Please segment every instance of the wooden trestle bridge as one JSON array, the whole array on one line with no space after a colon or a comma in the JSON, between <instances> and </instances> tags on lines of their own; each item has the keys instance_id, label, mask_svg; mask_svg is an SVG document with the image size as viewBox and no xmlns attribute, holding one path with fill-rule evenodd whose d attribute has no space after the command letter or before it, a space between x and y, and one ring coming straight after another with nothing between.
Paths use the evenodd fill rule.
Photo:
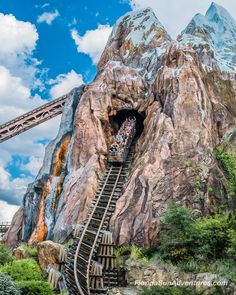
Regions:
<instances>
[{"instance_id":1,"label":"wooden trestle bridge","mask_svg":"<svg viewBox=\"0 0 236 295\"><path fill-rule=\"evenodd\" d=\"M124 151L124 161L119 163L115 162L108 162L106 169L100 183L89 212L88 218L76 233L73 242L68 252L66 263L64 267L65 271L66 283L69 294L76 295L106 294L109 287L113 287L117 285L118 277L114 252L115 247L109 227L109 221L115 209L116 203L123 191L123 188L130 171L133 154L133 146L132 142L135 131L135 126L130 137L130 142L126 144ZM58 115L62 113L66 101L70 95L65 95L61 97L0 126L0 143ZM9 224L0 224L0 234L4 234L8 230Z\"/></svg>"}]
</instances>

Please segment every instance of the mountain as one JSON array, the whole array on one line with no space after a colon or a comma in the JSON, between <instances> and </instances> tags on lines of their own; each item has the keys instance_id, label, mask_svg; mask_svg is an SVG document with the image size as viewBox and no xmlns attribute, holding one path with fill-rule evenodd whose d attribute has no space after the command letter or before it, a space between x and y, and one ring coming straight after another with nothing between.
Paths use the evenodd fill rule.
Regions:
<instances>
[{"instance_id":1,"label":"mountain","mask_svg":"<svg viewBox=\"0 0 236 295\"><path fill-rule=\"evenodd\" d=\"M156 73L160 68L162 64L162 59L171 41L171 38L155 15L151 8L145 8L147 9L138 10L134 12L128 12L125 16L120 18L115 25L106 47L103 53L97 68L101 71L108 61L114 60L127 66L135 68L147 81L152 81Z\"/></svg>"},{"instance_id":2,"label":"mountain","mask_svg":"<svg viewBox=\"0 0 236 295\"><path fill-rule=\"evenodd\" d=\"M160 23L150 8L128 13L117 21L98 65L98 72L93 82L71 92L71 97L65 108L58 137L47 146L44 163L35 182L30 185L24 197L23 206L14 218L10 229L5 238L6 243L13 244L21 239L33 244L46 239L63 242L72 236L74 228L85 220L106 166L108 151L112 141L112 134L126 116L135 115L137 119L139 137L135 145L134 158L129 176L110 222L110 229L113 233L116 244L133 243L140 245L155 245L158 241L161 218L168 207L171 201L186 205L194 215L206 215L212 212L216 206L233 207L229 184L224 171L215 156L216 148L228 134L234 134L234 127L236 123L236 84L231 75L235 73L234 66L235 22L222 7L212 4L205 16L196 15L188 26L178 38L179 42L172 41L165 29ZM230 71L230 76L225 75L223 71Z\"/></svg>"},{"instance_id":3,"label":"mountain","mask_svg":"<svg viewBox=\"0 0 236 295\"><path fill-rule=\"evenodd\" d=\"M226 9L213 2L207 11L205 16L200 14L196 14L187 27L178 38L178 41L185 44L192 44L195 50L200 54L202 63L208 68L217 70L219 68L223 72L231 72L235 73L236 69L236 23Z\"/></svg>"}]
</instances>

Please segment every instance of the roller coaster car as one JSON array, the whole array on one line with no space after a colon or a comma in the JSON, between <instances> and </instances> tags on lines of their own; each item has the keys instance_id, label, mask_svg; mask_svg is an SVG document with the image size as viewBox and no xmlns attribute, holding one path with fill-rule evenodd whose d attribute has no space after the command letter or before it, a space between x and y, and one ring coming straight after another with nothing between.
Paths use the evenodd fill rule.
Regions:
<instances>
[{"instance_id":1,"label":"roller coaster car","mask_svg":"<svg viewBox=\"0 0 236 295\"><path fill-rule=\"evenodd\" d=\"M108 162L115 163L124 163L126 160L130 146L131 146L133 140L136 133L136 119L135 117L133 118L129 118L124 121L115 138L115 140L111 146L109 151L108 158ZM127 129L125 128L129 128L128 132L126 131ZM125 129L125 133L124 132ZM124 135L125 134L125 138Z\"/></svg>"}]
</instances>

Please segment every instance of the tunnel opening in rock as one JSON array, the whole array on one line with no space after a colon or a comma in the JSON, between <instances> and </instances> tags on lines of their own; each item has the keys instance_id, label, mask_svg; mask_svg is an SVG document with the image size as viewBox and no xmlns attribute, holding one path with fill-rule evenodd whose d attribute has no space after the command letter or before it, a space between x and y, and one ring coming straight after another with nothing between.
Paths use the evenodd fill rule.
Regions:
<instances>
[{"instance_id":1,"label":"tunnel opening in rock","mask_svg":"<svg viewBox=\"0 0 236 295\"><path fill-rule=\"evenodd\" d=\"M143 122L144 122L145 117L145 113L140 113L137 111L135 110L125 109L117 112L118 113L114 116L110 117L110 123L113 129L114 133L117 133L120 127L125 120L130 117L135 116L136 120L136 138L138 138L141 134L143 132L144 126Z\"/></svg>"}]
</instances>

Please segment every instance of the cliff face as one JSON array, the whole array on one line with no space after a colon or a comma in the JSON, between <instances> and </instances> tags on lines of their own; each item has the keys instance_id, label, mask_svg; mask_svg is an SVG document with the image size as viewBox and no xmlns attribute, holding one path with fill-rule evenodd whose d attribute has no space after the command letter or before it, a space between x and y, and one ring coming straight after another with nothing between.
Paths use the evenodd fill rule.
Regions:
<instances>
[{"instance_id":1,"label":"cliff face","mask_svg":"<svg viewBox=\"0 0 236 295\"><path fill-rule=\"evenodd\" d=\"M143 130L136 144L134 162L123 194L117 203L115 212L111 220L110 226L117 244L130 243L151 245L158 241L160 219L168 206L170 200L187 205L196 214L208 214L215 205L223 204L227 206L231 206L231 198L227 192L227 182L214 156L214 150L224 134L236 124L236 86L233 78L235 74L235 62L233 54L218 44L228 44L225 35L217 32L223 26L232 33L230 48L234 48L236 41L232 27L236 24L224 9L212 4L205 17L196 16L178 38L178 42L173 42L150 8L127 14L117 22L109 39L98 66L98 73L93 83L73 91L64 112L58 136L47 148L44 163L35 182L30 185L24 199L24 211L22 235L23 239L32 243L47 239L62 242L70 236L75 225L82 222L87 216L89 206L95 194L99 180L105 168L107 153L114 128L114 115L119 116L121 110L133 110L143 118ZM9 243L13 242L13 235L11 230L5 238Z\"/></svg>"}]
</instances>

